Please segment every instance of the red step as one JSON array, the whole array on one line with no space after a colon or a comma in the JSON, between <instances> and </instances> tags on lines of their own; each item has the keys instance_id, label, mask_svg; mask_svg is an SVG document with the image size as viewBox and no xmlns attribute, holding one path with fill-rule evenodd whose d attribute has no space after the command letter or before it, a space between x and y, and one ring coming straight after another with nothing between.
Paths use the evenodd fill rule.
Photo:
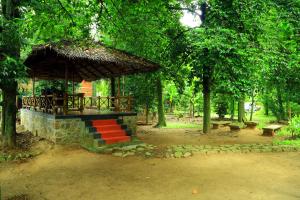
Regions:
<instances>
[{"instance_id":1,"label":"red step","mask_svg":"<svg viewBox=\"0 0 300 200\"><path fill-rule=\"evenodd\" d=\"M102 138L106 138L117 137L126 136L126 135L125 131L121 130L122 131L110 131L102 132L100 133L101 137Z\"/></svg>"},{"instance_id":2,"label":"red step","mask_svg":"<svg viewBox=\"0 0 300 200\"><path fill-rule=\"evenodd\" d=\"M129 137L131 136L127 136L125 131L122 128L120 124L118 124L116 119L107 119L105 120L94 120L92 121L92 125L97 131L101 136L101 139L104 140L105 144L111 144L123 142L129 142L131 138Z\"/></svg>"},{"instance_id":3,"label":"red step","mask_svg":"<svg viewBox=\"0 0 300 200\"><path fill-rule=\"evenodd\" d=\"M118 130L122 130L122 127L119 125L104 125L100 126L98 125L93 127L96 128L98 132L107 131Z\"/></svg>"},{"instance_id":4,"label":"red step","mask_svg":"<svg viewBox=\"0 0 300 200\"><path fill-rule=\"evenodd\" d=\"M114 119L110 119L108 120L93 120L92 123L93 126L97 126L108 125L118 125L117 121Z\"/></svg>"}]
</instances>

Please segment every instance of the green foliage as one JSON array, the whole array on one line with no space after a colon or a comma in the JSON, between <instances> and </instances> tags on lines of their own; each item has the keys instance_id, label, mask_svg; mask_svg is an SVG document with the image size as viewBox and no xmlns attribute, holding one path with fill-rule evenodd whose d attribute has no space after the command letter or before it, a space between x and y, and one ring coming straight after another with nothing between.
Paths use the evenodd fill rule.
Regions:
<instances>
[{"instance_id":1,"label":"green foliage","mask_svg":"<svg viewBox=\"0 0 300 200\"><path fill-rule=\"evenodd\" d=\"M109 81L107 80L97 80L99 81L95 81L93 86L95 87L96 91L96 96L110 96L109 85Z\"/></svg>"},{"instance_id":2,"label":"green foliage","mask_svg":"<svg viewBox=\"0 0 300 200\"><path fill-rule=\"evenodd\" d=\"M300 116L300 104L298 103L293 102L291 103L290 104L291 113L293 117L298 116Z\"/></svg>"},{"instance_id":3,"label":"green foliage","mask_svg":"<svg viewBox=\"0 0 300 200\"><path fill-rule=\"evenodd\" d=\"M224 96L218 96L220 97L216 98L214 102L215 106L215 112L218 114L219 118L224 118L227 113L228 107L228 102L225 98L224 100Z\"/></svg>"},{"instance_id":4,"label":"green foliage","mask_svg":"<svg viewBox=\"0 0 300 200\"><path fill-rule=\"evenodd\" d=\"M295 138L300 137L300 116L297 116L293 117L289 124L288 128L287 129L291 134L293 138Z\"/></svg>"},{"instance_id":5,"label":"green foliage","mask_svg":"<svg viewBox=\"0 0 300 200\"><path fill-rule=\"evenodd\" d=\"M195 128L200 129L202 128L198 125L200 124L188 123L184 123L172 122L168 122L166 127L163 128L168 129L180 129L191 128Z\"/></svg>"},{"instance_id":6,"label":"green foliage","mask_svg":"<svg viewBox=\"0 0 300 200\"><path fill-rule=\"evenodd\" d=\"M11 81L16 81L21 79L25 77L26 73L26 69L22 62L21 61L16 59L9 56L6 56L4 60L0 61L0 81L0 85L4 86L8 84L11 84Z\"/></svg>"}]
</instances>

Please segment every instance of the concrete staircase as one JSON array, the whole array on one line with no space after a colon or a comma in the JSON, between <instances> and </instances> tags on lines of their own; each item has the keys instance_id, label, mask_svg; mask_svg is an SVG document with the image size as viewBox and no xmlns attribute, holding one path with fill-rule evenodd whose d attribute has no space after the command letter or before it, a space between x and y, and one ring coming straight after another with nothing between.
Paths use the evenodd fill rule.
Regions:
<instances>
[{"instance_id":1,"label":"concrete staircase","mask_svg":"<svg viewBox=\"0 0 300 200\"><path fill-rule=\"evenodd\" d=\"M126 142L130 142L132 133L131 132L127 127L126 125L123 125L123 121L119 119L93 119L91 120L87 120L86 123L86 128L87 128L90 135L91 135L98 145L108 144L112 144Z\"/></svg>"}]
</instances>

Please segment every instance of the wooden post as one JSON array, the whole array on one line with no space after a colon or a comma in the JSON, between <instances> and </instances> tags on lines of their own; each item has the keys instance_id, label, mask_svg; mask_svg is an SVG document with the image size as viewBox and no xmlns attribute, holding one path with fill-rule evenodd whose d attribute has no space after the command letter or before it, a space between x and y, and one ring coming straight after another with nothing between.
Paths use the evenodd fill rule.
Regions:
<instances>
[{"instance_id":1,"label":"wooden post","mask_svg":"<svg viewBox=\"0 0 300 200\"><path fill-rule=\"evenodd\" d=\"M65 85L64 100L64 104L63 109L64 115L66 115L68 111L68 66L65 66Z\"/></svg>"},{"instance_id":2,"label":"wooden post","mask_svg":"<svg viewBox=\"0 0 300 200\"><path fill-rule=\"evenodd\" d=\"M117 99L116 97L117 101L116 106L116 111L120 112L121 100L120 94L121 94L120 88L121 86L120 81L120 77L118 77L118 84L117 95Z\"/></svg>"},{"instance_id":3,"label":"wooden post","mask_svg":"<svg viewBox=\"0 0 300 200\"><path fill-rule=\"evenodd\" d=\"M125 96L125 76L123 76L122 79L122 96Z\"/></svg>"},{"instance_id":4,"label":"wooden post","mask_svg":"<svg viewBox=\"0 0 300 200\"><path fill-rule=\"evenodd\" d=\"M101 97L99 96L97 97L98 101L98 109L100 112L101 106Z\"/></svg>"},{"instance_id":5,"label":"wooden post","mask_svg":"<svg viewBox=\"0 0 300 200\"><path fill-rule=\"evenodd\" d=\"M111 105L114 109L115 112L115 97L114 99L115 95L115 79L113 76L111 79L111 95L112 99L110 100L112 100Z\"/></svg>"},{"instance_id":6,"label":"wooden post","mask_svg":"<svg viewBox=\"0 0 300 200\"><path fill-rule=\"evenodd\" d=\"M111 96L114 97L115 95L115 79L113 76L111 79Z\"/></svg>"},{"instance_id":7,"label":"wooden post","mask_svg":"<svg viewBox=\"0 0 300 200\"><path fill-rule=\"evenodd\" d=\"M36 105L35 90L35 76L33 76L32 83L32 93L33 103L34 101L33 106L34 111L36 109Z\"/></svg>"},{"instance_id":8,"label":"wooden post","mask_svg":"<svg viewBox=\"0 0 300 200\"><path fill-rule=\"evenodd\" d=\"M119 98L120 94L120 77L118 77L118 88L117 95Z\"/></svg>"},{"instance_id":9,"label":"wooden post","mask_svg":"<svg viewBox=\"0 0 300 200\"><path fill-rule=\"evenodd\" d=\"M32 94L34 98L35 96L35 77L33 77L32 82Z\"/></svg>"},{"instance_id":10,"label":"wooden post","mask_svg":"<svg viewBox=\"0 0 300 200\"><path fill-rule=\"evenodd\" d=\"M75 102L75 93L74 78L74 71L72 71L72 107L75 108L75 104L74 106Z\"/></svg>"}]
</instances>

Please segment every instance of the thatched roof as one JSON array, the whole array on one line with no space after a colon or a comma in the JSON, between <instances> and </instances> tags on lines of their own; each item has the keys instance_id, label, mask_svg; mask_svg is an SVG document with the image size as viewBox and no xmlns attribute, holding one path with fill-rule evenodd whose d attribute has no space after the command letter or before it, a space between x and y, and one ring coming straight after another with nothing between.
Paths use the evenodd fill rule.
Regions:
<instances>
[{"instance_id":1,"label":"thatched roof","mask_svg":"<svg viewBox=\"0 0 300 200\"><path fill-rule=\"evenodd\" d=\"M32 52L26 60L25 64L28 68L29 77L35 77L39 79L47 80L64 79L65 77L65 67L68 67L68 76L70 81L74 76L74 81L80 82L81 80L92 81L103 78L116 77L123 75L151 72L158 70L160 66L159 65L145 59L135 56L123 51L107 47L101 44L85 45L76 45L69 42L65 42L62 44L50 44L37 46L33 48Z\"/></svg>"}]
</instances>

